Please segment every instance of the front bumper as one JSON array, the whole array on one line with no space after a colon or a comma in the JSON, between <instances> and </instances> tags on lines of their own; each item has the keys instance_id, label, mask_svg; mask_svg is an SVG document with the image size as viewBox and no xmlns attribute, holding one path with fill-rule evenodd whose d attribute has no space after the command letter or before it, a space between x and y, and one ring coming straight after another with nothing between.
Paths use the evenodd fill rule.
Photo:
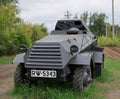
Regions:
<instances>
[{"instance_id":1,"label":"front bumper","mask_svg":"<svg viewBox=\"0 0 120 99\"><path fill-rule=\"evenodd\" d=\"M27 78L34 81L35 80L42 80L40 79L45 80L43 79L47 80L45 79L49 80L53 80L61 82L66 82L67 81L67 77L70 73L70 69L67 67L63 69L43 69L35 68L31 68L27 69ZM56 71L56 76L57 74L56 78L52 78L40 77L31 77L31 70L52 70Z\"/></svg>"}]
</instances>

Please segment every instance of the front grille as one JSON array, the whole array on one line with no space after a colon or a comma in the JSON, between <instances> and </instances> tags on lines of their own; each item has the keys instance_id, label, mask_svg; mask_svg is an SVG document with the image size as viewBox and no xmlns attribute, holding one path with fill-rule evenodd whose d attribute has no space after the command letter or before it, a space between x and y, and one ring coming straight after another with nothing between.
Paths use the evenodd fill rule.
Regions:
<instances>
[{"instance_id":1,"label":"front grille","mask_svg":"<svg viewBox=\"0 0 120 99\"><path fill-rule=\"evenodd\" d=\"M58 67L62 67L62 61L61 54L60 45L58 44L37 44L33 45L33 46L29 55L29 58L27 59L26 66L32 67L37 66L48 67L46 66L55 67L57 66Z\"/></svg>"}]
</instances>

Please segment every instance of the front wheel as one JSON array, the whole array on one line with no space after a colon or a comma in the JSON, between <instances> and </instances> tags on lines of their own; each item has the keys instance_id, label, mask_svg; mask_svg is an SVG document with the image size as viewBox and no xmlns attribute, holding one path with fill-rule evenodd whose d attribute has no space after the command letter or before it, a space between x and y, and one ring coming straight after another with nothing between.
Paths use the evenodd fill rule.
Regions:
<instances>
[{"instance_id":1,"label":"front wheel","mask_svg":"<svg viewBox=\"0 0 120 99\"><path fill-rule=\"evenodd\" d=\"M76 91L81 91L86 87L89 85L92 80L91 74L91 70L88 66L84 66L82 67L77 67L74 72L73 79L73 89Z\"/></svg>"},{"instance_id":2,"label":"front wheel","mask_svg":"<svg viewBox=\"0 0 120 99\"><path fill-rule=\"evenodd\" d=\"M23 64L18 64L15 71L14 76L14 85L17 86L18 86L24 82L25 82L26 79L25 74L25 69Z\"/></svg>"}]
</instances>

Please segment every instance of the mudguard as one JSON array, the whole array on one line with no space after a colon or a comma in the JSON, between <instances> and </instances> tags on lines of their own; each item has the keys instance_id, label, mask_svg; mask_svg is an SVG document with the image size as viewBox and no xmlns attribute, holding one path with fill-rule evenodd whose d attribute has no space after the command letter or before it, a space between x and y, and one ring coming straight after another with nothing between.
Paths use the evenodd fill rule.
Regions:
<instances>
[{"instance_id":1,"label":"mudguard","mask_svg":"<svg viewBox=\"0 0 120 99\"><path fill-rule=\"evenodd\" d=\"M96 63L103 63L104 59L104 53L103 52L104 48L100 47L95 47L93 54L95 64Z\"/></svg>"},{"instance_id":2,"label":"mudguard","mask_svg":"<svg viewBox=\"0 0 120 99\"><path fill-rule=\"evenodd\" d=\"M77 54L74 58L73 57L69 64L72 65L81 65L90 66L92 57L93 57L93 53L91 52L84 52L86 53L81 53Z\"/></svg>"},{"instance_id":3,"label":"mudguard","mask_svg":"<svg viewBox=\"0 0 120 99\"><path fill-rule=\"evenodd\" d=\"M13 63L24 63L24 59L25 53L20 54L16 55L13 61Z\"/></svg>"}]
</instances>

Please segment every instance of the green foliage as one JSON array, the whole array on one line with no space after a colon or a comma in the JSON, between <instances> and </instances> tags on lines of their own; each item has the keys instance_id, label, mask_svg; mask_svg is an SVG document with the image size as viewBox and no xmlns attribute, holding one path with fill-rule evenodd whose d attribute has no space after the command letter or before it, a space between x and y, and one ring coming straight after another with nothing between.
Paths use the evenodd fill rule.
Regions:
<instances>
[{"instance_id":1,"label":"green foliage","mask_svg":"<svg viewBox=\"0 0 120 99\"><path fill-rule=\"evenodd\" d=\"M17 11L16 7L10 4L5 6L4 5L0 5L0 42L1 40L0 45L0 55L4 55L10 52L7 51L11 51L14 49L12 49L14 45L12 44L12 40L10 39L12 34L13 32L14 34L14 28L15 24L17 24L21 22L20 18L18 17L16 17L16 13Z\"/></svg>"},{"instance_id":2,"label":"green foliage","mask_svg":"<svg viewBox=\"0 0 120 99\"><path fill-rule=\"evenodd\" d=\"M106 23L107 25L107 35L110 37L112 37L112 25L108 23ZM119 25L115 25L115 36L120 37L120 26Z\"/></svg>"},{"instance_id":3,"label":"green foliage","mask_svg":"<svg viewBox=\"0 0 120 99\"><path fill-rule=\"evenodd\" d=\"M15 7L13 3L15 3L18 1L16 0L7 0L1 3L8 2L10 3L5 4L1 4L0 7L0 55L10 55L18 52L18 47L19 49L20 44L26 44L29 48L36 40L40 39L46 35L47 35L47 28L42 24L43 25L36 24L32 24L24 23L22 19L17 16L18 12L18 8L16 6Z\"/></svg>"},{"instance_id":4,"label":"green foliage","mask_svg":"<svg viewBox=\"0 0 120 99\"><path fill-rule=\"evenodd\" d=\"M5 54L6 52L6 48L4 39L4 35L0 32L0 53L1 53Z\"/></svg>"},{"instance_id":5,"label":"green foliage","mask_svg":"<svg viewBox=\"0 0 120 99\"><path fill-rule=\"evenodd\" d=\"M36 24L34 24L32 28L32 35L31 36L32 42L34 42L39 39L40 39L46 35L47 35L47 30L44 26L44 24L40 25Z\"/></svg>"},{"instance_id":6,"label":"green foliage","mask_svg":"<svg viewBox=\"0 0 120 99\"><path fill-rule=\"evenodd\" d=\"M115 25L115 32L117 36L120 36L120 26L119 25Z\"/></svg>"},{"instance_id":7,"label":"green foliage","mask_svg":"<svg viewBox=\"0 0 120 99\"><path fill-rule=\"evenodd\" d=\"M87 10L86 12L85 12L82 14L81 14L80 18L83 19L86 24L88 23L89 19L89 14Z\"/></svg>"},{"instance_id":8,"label":"green foliage","mask_svg":"<svg viewBox=\"0 0 120 99\"><path fill-rule=\"evenodd\" d=\"M10 30L15 27L15 25L20 23L21 21L22 20L18 17L16 17L16 11L17 11L16 7L11 5L5 6L1 5L3 6L0 6L0 31L2 31L3 32L7 30L5 29L9 29Z\"/></svg>"},{"instance_id":9,"label":"green foliage","mask_svg":"<svg viewBox=\"0 0 120 99\"><path fill-rule=\"evenodd\" d=\"M94 12L96 13L90 13L87 11L85 12L83 12L80 17L80 18L84 20L84 21L88 26L93 33L98 36L106 35L106 29L107 27L108 36L111 37L112 37L112 25L110 23L106 23L106 19L108 18L105 13L100 13ZM115 34L116 36L120 35L120 26L119 25L115 25Z\"/></svg>"},{"instance_id":10,"label":"green foliage","mask_svg":"<svg viewBox=\"0 0 120 99\"><path fill-rule=\"evenodd\" d=\"M105 58L105 66L104 71L102 76L96 78L97 81L103 83L107 82L105 83L111 83L111 81L118 80L114 77L119 76L120 76L120 75L116 75L117 73L118 71L119 73L120 67L120 60L119 62L120 58ZM115 75L115 73L116 73L116 74Z\"/></svg>"},{"instance_id":11,"label":"green foliage","mask_svg":"<svg viewBox=\"0 0 120 99\"><path fill-rule=\"evenodd\" d=\"M9 92L9 95L11 95L12 99L14 99L14 97L19 98L17 99L21 98L21 99L25 97L29 99L77 99L81 98L84 99L82 98L89 99L97 99L94 97L97 97L95 92L94 91L98 92L102 89L95 84L94 82L93 86L92 84L90 88L86 89L81 93L79 92L74 91L69 87L73 87L69 84L71 83L67 83L66 85L61 85L54 82L54 83L49 82L45 83L41 81L41 82L38 83L37 86L31 86L30 88L28 84L20 85L22 86L18 87L15 88ZM100 99L99 97L98 99Z\"/></svg>"},{"instance_id":12,"label":"green foliage","mask_svg":"<svg viewBox=\"0 0 120 99\"><path fill-rule=\"evenodd\" d=\"M103 46L120 46L120 38L118 37L117 37L113 40L112 38L103 36L99 36L101 37L98 37L98 45Z\"/></svg>"},{"instance_id":13,"label":"green foliage","mask_svg":"<svg viewBox=\"0 0 120 99\"><path fill-rule=\"evenodd\" d=\"M85 12L81 14L81 19L83 19L93 33L98 36L103 35L105 35L105 31L106 29L105 24L106 26L105 21L106 16L105 13L96 13L98 12L92 13Z\"/></svg>"},{"instance_id":14,"label":"green foliage","mask_svg":"<svg viewBox=\"0 0 120 99\"><path fill-rule=\"evenodd\" d=\"M0 5L1 5L14 4L14 6L17 2L18 4L18 0L0 0Z\"/></svg>"},{"instance_id":15,"label":"green foliage","mask_svg":"<svg viewBox=\"0 0 120 99\"><path fill-rule=\"evenodd\" d=\"M92 22L90 24L92 25L89 26L90 30L98 36L103 35L105 35L105 18L107 16L103 13L98 14L97 12L91 15L93 16L91 16Z\"/></svg>"},{"instance_id":16,"label":"green foliage","mask_svg":"<svg viewBox=\"0 0 120 99\"><path fill-rule=\"evenodd\" d=\"M21 44L26 44L28 48L29 47L37 40L38 40L47 35L47 30L42 24L42 26L37 24L37 25L28 24L24 23L23 25L23 23L21 24L17 26L16 26L15 30L14 28L9 31L8 28L5 32L4 30L4 34L3 38L1 35L0 50L0 55L4 55L5 54L9 55L14 54L18 52L18 49ZM2 36L2 33L1 34Z\"/></svg>"}]
</instances>

